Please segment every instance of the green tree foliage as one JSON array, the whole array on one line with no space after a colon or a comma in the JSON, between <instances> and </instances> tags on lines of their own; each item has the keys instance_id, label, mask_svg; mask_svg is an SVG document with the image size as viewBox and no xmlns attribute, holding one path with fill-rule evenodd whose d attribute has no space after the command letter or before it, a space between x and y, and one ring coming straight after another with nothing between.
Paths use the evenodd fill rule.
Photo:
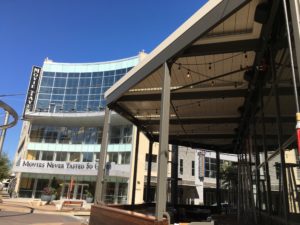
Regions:
<instances>
[{"instance_id":1,"label":"green tree foliage","mask_svg":"<svg viewBox=\"0 0 300 225\"><path fill-rule=\"evenodd\" d=\"M220 167L221 171L220 171L222 182L222 186L227 189L231 189L237 187L238 179L238 171L237 164L233 163L229 163L227 164L223 164L221 168Z\"/></svg>"},{"instance_id":2,"label":"green tree foliage","mask_svg":"<svg viewBox=\"0 0 300 225\"><path fill-rule=\"evenodd\" d=\"M0 180L1 182L4 178L5 179L9 178L10 174L10 167L11 165L9 160L7 156L6 155L2 155L1 157L0 155Z\"/></svg>"}]
</instances>

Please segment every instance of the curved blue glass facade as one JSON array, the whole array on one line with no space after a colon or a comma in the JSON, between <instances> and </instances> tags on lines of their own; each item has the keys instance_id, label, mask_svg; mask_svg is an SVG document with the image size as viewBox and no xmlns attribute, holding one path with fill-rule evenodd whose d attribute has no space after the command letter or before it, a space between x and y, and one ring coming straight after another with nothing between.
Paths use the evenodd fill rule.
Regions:
<instances>
[{"instance_id":1,"label":"curved blue glass facade","mask_svg":"<svg viewBox=\"0 0 300 225\"><path fill-rule=\"evenodd\" d=\"M129 58L110 62L88 63L57 63L47 60L44 62L42 75L39 87L35 109L35 111L46 112L78 112L97 111L101 110L105 107L104 92L116 82L134 66L138 63L138 57Z\"/></svg>"}]
</instances>

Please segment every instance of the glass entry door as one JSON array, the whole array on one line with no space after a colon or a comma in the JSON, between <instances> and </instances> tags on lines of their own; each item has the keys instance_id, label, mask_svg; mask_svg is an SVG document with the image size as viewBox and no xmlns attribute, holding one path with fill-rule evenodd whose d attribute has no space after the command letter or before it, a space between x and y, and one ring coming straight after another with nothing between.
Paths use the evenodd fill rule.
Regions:
<instances>
[{"instance_id":1,"label":"glass entry door","mask_svg":"<svg viewBox=\"0 0 300 225\"><path fill-rule=\"evenodd\" d=\"M87 184L75 184L74 192L73 195L75 199L86 199L86 193L85 193L88 188L89 185Z\"/></svg>"},{"instance_id":2,"label":"glass entry door","mask_svg":"<svg viewBox=\"0 0 300 225\"><path fill-rule=\"evenodd\" d=\"M80 183L74 184L72 190L70 190L70 184L68 183L64 183L62 190L62 194L61 197L64 198L69 199L86 199L86 190L88 190L89 184L84 184Z\"/></svg>"}]
</instances>

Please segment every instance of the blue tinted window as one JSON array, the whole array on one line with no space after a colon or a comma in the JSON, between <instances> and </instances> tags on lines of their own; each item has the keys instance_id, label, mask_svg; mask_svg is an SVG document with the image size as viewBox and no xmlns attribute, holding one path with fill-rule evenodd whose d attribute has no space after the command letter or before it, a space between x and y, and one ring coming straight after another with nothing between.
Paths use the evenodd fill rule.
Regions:
<instances>
[{"instance_id":1,"label":"blue tinted window","mask_svg":"<svg viewBox=\"0 0 300 225\"><path fill-rule=\"evenodd\" d=\"M81 102L82 101L87 101L89 96L90 95L78 95L77 97L77 101Z\"/></svg>"},{"instance_id":2,"label":"blue tinted window","mask_svg":"<svg viewBox=\"0 0 300 225\"><path fill-rule=\"evenodd\" d=\"M80 79L79 83L79 87L89 87L90 85L91 79L89 78L82 78L84 79Z\"/></svg>"},{"instance_id":3,"label":"blue tinted window","mask_svg":"<svg viewBox=\"0 0 300 225\"><path fill-rule=\"evenodd\" d=\"M55 78L54 85L54 87L65 87L66 85L66 79L64 78Z\"/></svg>"},{"instance_id":4,"label":"blue tinted window","mask_svg":"<svg viewBox=\"0 0 300 225\"><path fill-rule=\"evenodd\" d=\"M81 73L69 73L68 76L70 78L79 78L80 74Z\"/></svg>"},{"instance_id":5,"label":"blue tinted window","mask_svg":"<svg viewBox=\"0 0 300 225\"><path fill-rule=\"evenodd\" d=\"M68 88L73 87L77 87L78 85L79 79L68 79L67 82L67 86L66 87Z\"/></svg>"},{"instance_id":6,"label":"blue tinted window","mask_svg":"<svg viewBox=\"0 0 300 225\"><path fill-rule=\"evenodd\" d=\"M98 111L103 109L106 103L103 96L104 92L108 89L133 67L121 69L102 72L84 73L62 73L44 72L41 82L37 104L37 108L42 107L46 111L51 109L53 112L58 110L58 106L63 111L69 112L80 111ZM53 103L50 108L50 102ZM54 110L53 107L57 107Z\"/></svg>"},{"instance_id":7,"label":"blue tinted window","mask_svg":"<svg viewBox=\"0 0 300 225\"><path fill-rule=\"evenodd\" d=\"M92 78L92 81L91 86L94 87L101 87L102 83L102 76L101 78L97 77L99 78Z\"/></svg>"},{"instance_id":8,"label":"blue tinted window","mask_svg":"<svg viewBox=\"0 0 300 225\"><path fill-rule=\"evenodd\" d=\"M51 96L50 94L39 94L39 99L41 99L50 100Z\"/></svg>"},{"instance_id":9,"label":"blue tinted window","mask_svg":"<svg viewBox=\"0 0 300 225\"><path fill-rule=\"evenodd\" d=\"M41 93L47 93L51 94L52 90L52 88L45 87L41 87L39 91Z\"/></svg>"},{"instance_id":10,"label":"blue tinted window","mask_svg":"<svg viewBox=\"0 0 300 225\"><path fill-rule=\"evenodd\" d=\"M91 77L91 73L81 73L81 78L90 78Z\"/></svg>"},{"instance_id":11,"label":"blue tinted window","mask_svg":"<svg viewBox=\"0 0 300 225\"><path fill-rule=\"evenodd\" d=\"M48 77L43 77L41 82L41 86L44 86L49 87L53 86L53 84L54 78Z\"/></svg>"},{"instance_id":12,"label":"blue tinted window","mask_svg":"<svg viewBox=\"0 0 300 225\"><path fill-rule=\"evenodd\" d=\"M99 77L103 77L103 72L94 72L93 74L92 72L92 77L96 77L94 78Z\"/></svg>"},{"instance_id":13,"label":"blue tinted window","mask_svg":"<svg viewBox=\"0 0 300 225\"><path fill-rule=\"evenodd\" d=\"M43 72L43 77L47 76L48 77L54 77L55 75L55 73L53 72Z\"/></svg>"},{"instance_id":14,"label":"blue tinted window","mask_svg":"<svg viewBox=\"0 0 300 225\"><path fill-rule=\"evenodd\" d=\"M63 95L52 95L52 100L63 100Z\"/></svg>"},{"instance_id":15,"label":"blue tinted window","mask_svg":"<svg viewBox=\"0 0 300 225\"><path fill-rule=\"evenodd\" d=\"M90 90L90 94L100 94L101 92L101 88L91 88Z\"/></svg>"},{"instance_id":16,"label":"blue tinted window","mask_svg":"<svg viewBox=\"0 0 300 225\"><path fill-rule=\"evenodd\" d=\"M80 88L79 87L78 92L79 95L84 94L89 94L89 89L87 88Z\"/></svg>"},{"instance_id":17,"label":"blue tinted window","mask_svg":"<svg viewBox=\"0 0 300 225\"><path fill-rule=\"evenodd\" d=\"M103 84L103 86L112 86L112 85L114 82L114 77L112 76L107 76L109 77L104 77Z\"/></svg>"},{"instance_id":18,"label":"blue tinted window","mask_svg":"<svg viewBox=\"0 0 300 225\"><path fill-rule=\"evenodd\" d=\"M58 78L66 78L68 74L66 73L59 73L57 72L55 76Z\"/></svg>"},{"instance_id":19,"label":"blue tinted window","mask_svg":"<svg viewBox=\"0 0 300 225\"><path fill-rule=\"evenodd\" d=\"M64 94L65 89L61 88L53 88L53 92L51 93L56 94Z\"/></svg>"},{"instance_id":20,"label":"blue tinted window","mask_svg":"<svg viewBox=\"0 0 300 225\"><path fill-rule=\"evenodd\" d=\"M113 71L106 71L104 72L104 76L113 76L115 73L114 69Z\"/></svg>"},{"instance_id":21,"label":"blue tinted window","mask_svg":"<svg viewBox=\"0 0 300 225\"><path fill-rule=\"evenodd\" d=\"M77 94L77 88L67 88L65 93L68 94Z\"/></svg>"}]
</instances>

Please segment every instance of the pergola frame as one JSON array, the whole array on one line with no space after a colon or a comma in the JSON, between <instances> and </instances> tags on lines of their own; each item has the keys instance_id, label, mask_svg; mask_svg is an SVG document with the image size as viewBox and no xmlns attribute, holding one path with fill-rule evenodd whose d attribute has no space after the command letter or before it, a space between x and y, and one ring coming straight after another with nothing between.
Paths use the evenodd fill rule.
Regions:
<instances>
[{"instance_id":1,"label":"pergola frame","mask_svg":"<svg viewBox=\"0 0 300 225\"><path fill-rule=\"evenodd\" d=\"M140 64L110 89L106 93L108 108L117 112L132 122L149 138L150 144L149 148L150 158L148 166L147 188L150 184L152 149L152 143L159 140L159 149L157 193L155 217L160 222L166 214L167 172L169 144L208 149L216 151L217 161L217 182L216 189L218 207L221 203L220 190L220 152L238 153L239 167L238 172L239 220L242 214L252 215L253 222L257 224L264 214L261 209L263 196L259 193L254 200L253 188L254 183L261 194L260 185L260 168L264 166L266 183L265 197L267 202L266 207L268 215L272 215L272 204L269 161L268 151L271 145L275 145L280 157L280 170L282 186L283 205L282 210L284 218L282 223L288 224L289 218L289 208L288 189L285 160L285 148L295 143L295 135L284 131L283 125L295 123L294 114L282 115L279 97L287 96L296 99L296 114L299 107L296 80L293 74L293 87L278 87L279 79L281 72L285 67L281 65L276 65L275 58L280 50L289 48L286 41L282 43L274 42L275 37L280 36L278 32L284 25L284 21L275 15L287 12L280 9L282 2L278 0L268 1L267 17L262 26L259 39L232 41L228 43L206 44L195 46L190 44L221 23L251 1L222 0L215 3L208 3L206 7L211 10L203 16L200 12L200 19L187 29L183 31L179 29L179 35L170 36L171 44L160 46L156 49ZM256 51L252 66L254 72L248 83L248 88L236 90L213 90L206 90L197 92L185 91L175 92L172 86L172 67L180 65L175 61L181 58L211 54L218 54L239 51ZM233 98L244 97L243 105L240 111L240 117L232 116L197 118L188 117L184 118L180 117L172 101L210 98ZM227 124L239 122L235 133L229 133L209 134L188 132L184 127L196 124ZM140 119L133 111L133 106L124 107L131 102L160 102L160 109L159 116L149 121ZM135 94L129 91L159 69L162 71L161 78L161 89L156 93ZM294 22L299 16L298 10L293 10L294 1L290 0L290 4L293 22L294 40L300 40L299 29L299 24ZM274 97L275 115L266 115L264 98ZM211 137L222 140L228 138L234 141L230 144L213 144L200 141ZM184 131L179 134L169 134L170 125L177 125ZM267 125L276 124L276 133L267 134ZM282 59L293 62L293 57L288 57L283 50ZM299 43L295 43L298 63L300 56ZM260 162L259 152L263 152L264 162ZM153 130L159 123L159 132L154 134ZM270 68L266 69L263 63L267 61ZM206 79L211 80L223 77L222 76ZM271 86L266 84L271 77ZM294 66L290 66L291 70L295 71ZM271 144L266 143L271 139ZM100 163L99 168L104 168ZM196 84L190 84L191 88ZM146 196L149 197L149 189ZM256 177L254 181L252 174ZM176 177L175 173L172 178Z\"/></svg>"}]
</instances>

